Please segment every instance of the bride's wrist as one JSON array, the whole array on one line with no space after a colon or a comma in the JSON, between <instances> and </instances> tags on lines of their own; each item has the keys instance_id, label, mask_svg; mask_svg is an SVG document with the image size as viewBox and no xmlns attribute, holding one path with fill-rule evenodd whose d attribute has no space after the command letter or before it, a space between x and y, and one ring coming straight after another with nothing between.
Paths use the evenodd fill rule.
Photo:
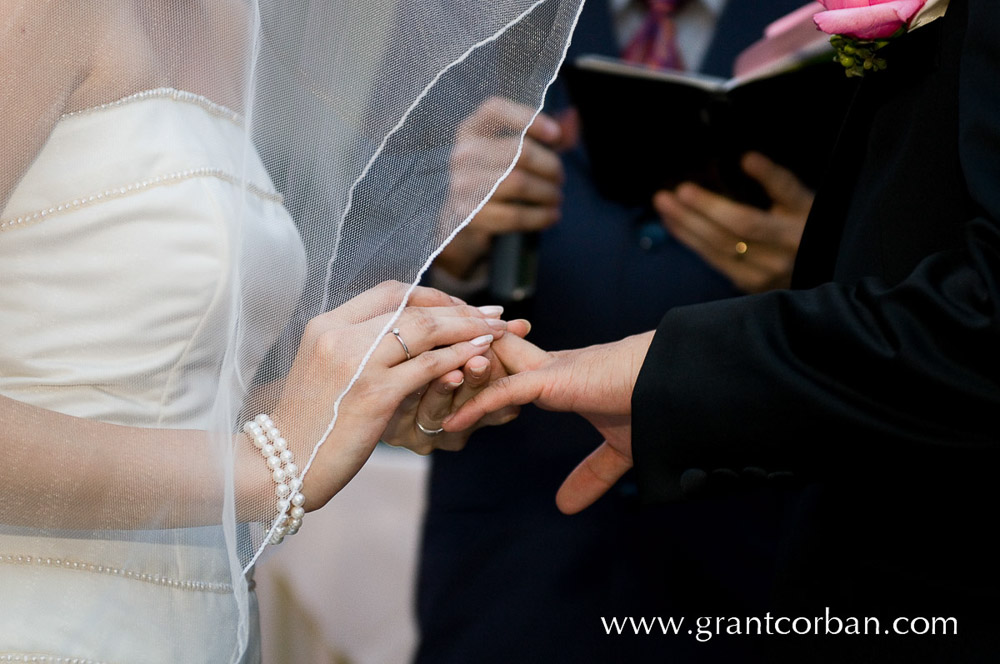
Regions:
<instances>
[{"instance_id":1,"label":"bride's wrist","mask_svg":"<svg viewBox=\"0 0 1000 664\"><path fill-rule=\"evenodd\" d=\"M262 513L250 519L267 524L270 519L271 544L279 544L286 535L293 535L300 529L305 511L302 475L293 451L289 449L287 441L270 416L261 414L244 423L241 431L244 442L237 458L243 475L248 479L244 486L251 503ZM253 468L255 460L257 468Z\"/></svg>"}]
</instances>

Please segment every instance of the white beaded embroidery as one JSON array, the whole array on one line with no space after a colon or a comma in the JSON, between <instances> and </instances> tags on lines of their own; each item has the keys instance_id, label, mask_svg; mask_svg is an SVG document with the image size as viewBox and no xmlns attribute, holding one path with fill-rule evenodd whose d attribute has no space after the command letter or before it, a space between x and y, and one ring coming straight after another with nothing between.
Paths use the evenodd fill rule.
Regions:
<instances>
[{"instance_id":1,"label":"white beaded embroidery","mask_svg":"<svg viewBox=\"0 0 1000 664\"><path fill-rule=\"evenodd\" d=\"M41 654L30 654L0 653L0 662L17 662L28 663L51 664L104 664L96 660L82 658L57 656Z\"/></svg>"},{"instance_id":2,"label":"white beaded embroidery","mask_svg":"<svg viewBox=\"0 0 1000 664\"><path fill-rule=\"evenodd\" d=\"M52 567L70 570L111 575L142 582L184 590L227 594L233 591L232 584L211 582L180 580L154 574L149 574L117 567L66 559L27 555L9 554L0 554L0 564Z\"/></svg>"},{"instance_id":3,"label":"white beaded embroidery","mask_svg":"<svg viewBox=\"0 0 1000 664\"><path fill-rule=\"evenodd\" d=\"M152 99L169 99L179 102L197 105L211 114L228 120L242 127L243 117L239 114L224 106L215 103L203 96L189 92L165 87L140 92L118 100L68 113L62 115L62 118L76 117L90 114L136 102Z\"/></svg>"},{"instance_id":4,"label":"white beaded embroidery","mask_svg":"<svg viewBox=\"0 0 1000 664\"><path fill-rule=\"evenodd\" d=\"M304 513L304 497L301 492L302 482L298 467L294 462L294 454L287 448L287 443L268 415L260 414L254 420L246 422L242 428L265 459L272 478L276 485L275 492L277 499L277 515L271 529L270 543L274 545L280 544L286 535L295 535L301 526Z\"/></svg>"},{"instance_id":5,"label":"white beaded embroidery","mask_svg":"<svg viewBox=\"0 0 1000 664\"><path fill-rule=\"evenodd\" d=\"M221 169L211 168L196 168L170 173L118 187L114 187L52 207L13 218L0 220L0 232L21 226L35 223L55 214L69 212L105 201L123 197L156 187L169 185L190 179L212 177L237 186L243 184L239 178ZM247 191L263 199L281 204L284 198L280 193L266 190L248 181L246 187Z\"/></svg>"}]
</instances>

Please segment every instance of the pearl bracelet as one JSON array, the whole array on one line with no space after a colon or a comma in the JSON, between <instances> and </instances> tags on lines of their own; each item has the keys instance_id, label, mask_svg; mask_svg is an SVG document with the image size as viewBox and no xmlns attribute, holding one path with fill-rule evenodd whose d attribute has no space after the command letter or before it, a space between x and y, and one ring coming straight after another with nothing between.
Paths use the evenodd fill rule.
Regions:
<instances>
[{"instance_id":1,"label":"pearl bracelet","mask_svg":"<svg viewBox=\"0 0 1000 664\"><path fill-rule=\"evenodd\" d=\"M255 419L244 424L243 429L266 460L267 466L276 485L278 524L269 540L271 544L280 544L286 535L293 535L297 533L301 525L304 514L304 497L301 492L302 480L292 452L269 416L261 413Z\"/></svg>"}]
</instances>

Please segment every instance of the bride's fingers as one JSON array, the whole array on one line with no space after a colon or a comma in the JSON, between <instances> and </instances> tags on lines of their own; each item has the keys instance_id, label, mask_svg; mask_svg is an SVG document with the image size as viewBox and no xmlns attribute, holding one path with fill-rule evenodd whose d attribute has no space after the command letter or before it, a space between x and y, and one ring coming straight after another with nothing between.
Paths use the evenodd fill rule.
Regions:
<instances>
[{"instance_id":1,"label":"bride's fingers","mask_svg":"<svg viewBox=\"0 0 1000 664\"><path fill-rule=\"evenodd\" d=\"M449 414L481 391L489 383L491 364L487 357L479 356L469 360L463 369L464 383L454 396L451 410L441 415L441 421Z\"/></svg>"},{"instance_id":2,"label":"bride's fingers","mask_svg":"<svg viewBox=\"0 0 1000 664\"><path fill-rule=\"evenodd\" d=\"M433 316L467 317L476 318L484 318L499 319L504 311L503 307L498 305L490 305L477 307L469 305L453 305L451 306L432 306L408 307L404 312L404 316L412 312Z\"/></svg>"},{"instance_id":3,"label":"bride's fingers","mask_svg":"<svg viewBox=\"0 0 1000 664\"><path fill-rule=\"evenodd\" d=\"M545 379L536 372L529 372L505 377L494 381L462 406L459 410L443 422L446 431L453 432L464 430L474 425L486 416L506 408L530 403L539 397L545 387Z\"/></svg>"},{"instance_id":4,"label":"bride's fingers","mask_svg":"<svg viewBox=\"0 0 1000 664\"><path fill-rule=\"evenodd\" d=\"M455 395L452 401L452 411L456 411L466 402L487 387L491 379L495 379L506 375L495 356L491 363L488 357L474 357L467 363L464 369L465 381ZM519 406L511 406L489 414L479 421L473 424L473 428L478 428L484 426L494 426L506 423L516 418L520 410Z\"/></svg>"},{"instance_id":5,"label":"bride's fingers","mask_svg":"<svg viewBox=\"0 0 1000 664\"><path fill-rule=\"evenodd\" d=\"M452 410L453 397L457 390L461 388L465 379L462 371L456 369L452 371L431 383L428 389L420 400L415 412L413 425L415 435L419 437L432 437L440 434L441 422Z\"/></svg>"},{"instance_id":6,"label":"bride's fingers","mask_svg":"<svg viewBox=\"0 0 1000 664\"><path fill-rule=\"evenodd\" d=\"M461 367L473 357L483 354L488 351L493 338L492 334L486 334L469 341L463 341L447 346L424 352L408 361L403 362L392 367L385 374L386 378L394 388L400 391L402 395L408 394L433 381L437 378Z\"/></svg>"},{"instance_id":7,"label":"bride's fingers","mask_svg":"<svg viewBox=\"0 0 1000 664\"><path fill-rule=\"evenodd\" d=\"M375 349L372 359L378 366L394 366L419 356L423 353L437 347L447 346L460 342L489 336L493 339L502 337L506 329L506 322L498 319L457 316L433 316L420 309L413 309L406 312ZM443 371L423 381L424 383L444 373ZM448 371L456 367L447 367Z\"/></svg>"},{"instance_id":8,"label":"bride's fingers","mask_svg":"<svg viewBox=\"0 0 1000 664\"><path fill-rule=\"evenodd\" d=\"M445 293L439 290L433 288L421 286L417 286L413 290L407 302L408 306L428 307L433 306L466 305L462 299Z\"/></svg>"},{"instance_id":9,"label":"bride's fingers","mask_svg":"<svg viewBox=\"0 0 1000 664\"><path fill-rule=\"evenodd\" d=\"M330 325L362 323L382 315L394 313L403 301L411 285L397 281L385 281L363 292L329 312L317 317L319 321ZM465 305L464 301L433 288L417 286L410 293L407 303L410 306L425 307L444 307Z\"/></svg>"},{"instance_id":10,"label":"bride's fingers","mask_svg":"<svg viewBox=\"0 0 1000 664\"><path fill-rule=\"evenodd\" d=\"M632 461L605 441L578 465L564 481L556 495L556 504L560 511L566 514L574 514L588 507L610 489L632 466Z\"/></svg>"}]
</instances>

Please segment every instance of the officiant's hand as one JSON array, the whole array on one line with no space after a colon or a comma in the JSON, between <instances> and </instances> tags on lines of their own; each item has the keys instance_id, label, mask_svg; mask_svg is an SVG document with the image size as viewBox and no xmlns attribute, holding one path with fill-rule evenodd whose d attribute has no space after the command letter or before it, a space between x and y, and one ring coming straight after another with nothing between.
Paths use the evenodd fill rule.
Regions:
<instances>
[{"instance_id":1,"label":"officiant's hand","mask_svg":"<svg viewBox=\"0 0 1000 664\"><path fill-rule=\"evenodd\" d=\"M493 236L505 233L539 231L555 223L559 217L564 173L556 151L564 134L558 121L545 114L539 114L528 128L521 154L512 172L500 184L490 199L461 233L441 251L435 265L457 278L466 278L472 269L488 252ZM451 160L451 201L460 214L464 207L478 204L484 184L491 184L500 176L515 153L519 136L504 130L523 126L531 117L534 109L498 97L485 101L459 128Z\"/></svg>"},{"instance_id":2,"label":"officiant's hand","mask_svg":"<svg viewBox=\"0 0 1000 664\"><path fill-rule=\"evenodd\" d=\"M761 184L773 202L767 210L739 203L691 183L683 183L673 192L665 191L657 192L653 202L665 225L676 238L696 252L711 265L728 277L738 289L750 293L789 287L795 257L814 195L794 174L758 153L750 152L743 157L742 165L745 172Z\"/></svg>"},{"instance_id":3,"label":"officiant's hand","mask_svg":"<svg viewBox=\"0 0 1000 664\"><path fill-rule=\"evenodd\" d=\"M508 335L494 343L492 349L511 375L493 382L487 388L464 404L455 415L444 421L445 431L460 431L488 414L513 405L533 403L546 410L575 412L583 416L605 436L605 441L568 476L557 494L556 501L560 510L569 514L582 510L603 495L632 466L631 445L631 398L633 387L653 335L650 331L612 343L565 351L547 352L514 335Z\"/></svg>"}]
</instances>

